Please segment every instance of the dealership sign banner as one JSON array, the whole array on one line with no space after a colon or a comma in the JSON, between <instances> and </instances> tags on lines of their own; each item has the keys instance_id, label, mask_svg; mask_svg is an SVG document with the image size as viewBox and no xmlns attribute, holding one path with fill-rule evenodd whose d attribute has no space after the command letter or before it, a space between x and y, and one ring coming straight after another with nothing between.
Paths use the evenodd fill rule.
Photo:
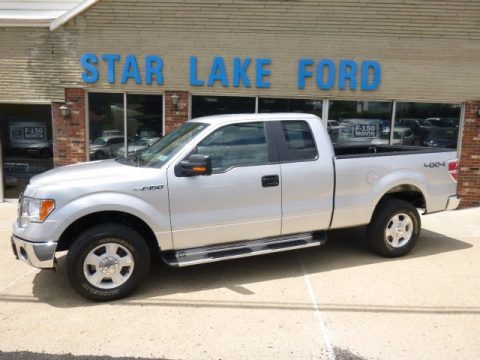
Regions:
<instances>
[{"instance_id":1,"label":"dealership sign banner","mask_svg":"<svg viewBox=\"0 0 480 360\"><path fill-rule=\"evenodd\" d=\"M310 58L303 58L298 60L297 71L297 89L305 89L311 82L320 90L329 90L338 89L342 91L347 90L375 91L379 88L382 78L380 63L374 60L357 61L349 59L344 59L337 61L329 59L322 59L318 61ZM189 60L189 80L190 86L199 87L212 87L218 84L226 88L237 87L266 89L270 88L273 77L271 67L272 59L264 58L236 57L229 61L220 56L213 57L208 65L209 71L202 74L199 70L200 60L195 56L191 56ZM100 62L104 62L107 66L106 78L109 84L126 84L130 83L162 86L164 82L164 59L158 55L144 55L144 66L140 66L136 55L130 54L123 57L119 54L101 54L87 53L81 56L81 64L83 68L82 79L89 85L95 83L105 76L98 66ZM120 79L116 78L117 70L120 70Z\"/></svg>"}]
</instances>

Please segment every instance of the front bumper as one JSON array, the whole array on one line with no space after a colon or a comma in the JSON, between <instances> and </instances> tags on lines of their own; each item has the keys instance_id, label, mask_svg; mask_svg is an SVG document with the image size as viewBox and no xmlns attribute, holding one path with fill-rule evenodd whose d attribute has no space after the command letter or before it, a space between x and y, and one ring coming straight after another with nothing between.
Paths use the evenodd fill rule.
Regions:
<instances>
[{"instance_id":1,"label":"front bumper","mask_svg":"<svg viewBox=\"0 0 480 360\"><path fill-rule=\"evenodd\" d=\"M57 242L30 242L19 238L15 236L12 236L11 241L14 254L18 259L32 266L39 268L55 268L55 251L57 246Z\"/></svg>"},{"instance_id":2,"label":"front bumper","mask_svg":"<svg viewBox=\"0 0 480 360\"><path fill-rule=\"evenodd\" d=\"M461 198L457 195L453 195L449 197L447 203L446 210L452 210L456 209L459 205Z\"/></svg>"}]
</instances>

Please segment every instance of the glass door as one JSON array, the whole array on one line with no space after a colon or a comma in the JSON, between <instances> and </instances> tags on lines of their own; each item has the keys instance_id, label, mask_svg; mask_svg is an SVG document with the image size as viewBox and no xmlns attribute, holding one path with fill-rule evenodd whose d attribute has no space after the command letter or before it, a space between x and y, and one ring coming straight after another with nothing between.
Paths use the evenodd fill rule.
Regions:
<instances>
[{"instance_id":1,"label":"glass door","mask_svg":"<svg viewBox=\"0 0 480 360\"><path fill-rule=\"evenodd\" d=\"M33 176L53 168L52 120L51 117L51 105L0 104L0 125L2 152L2 159L3 175L2 184L5 198L17 198L23 190L30 179Z\"/></svg>"}]
</instances>

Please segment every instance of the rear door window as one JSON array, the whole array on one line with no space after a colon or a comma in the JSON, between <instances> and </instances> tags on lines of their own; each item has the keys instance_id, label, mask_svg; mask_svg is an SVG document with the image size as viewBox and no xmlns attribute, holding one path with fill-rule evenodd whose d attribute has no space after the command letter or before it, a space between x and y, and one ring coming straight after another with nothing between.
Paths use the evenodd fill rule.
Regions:
<instances>
[{"instance_id":1,"label":"rear door window","mask_svg":"<svg viewBox=\"0 0 480 360\"><path fill-rule=\"evenodd\" d=\"M281 123L284 137L286 142L286 157L288 161L304 161L316 159L318 154L317 151L316 146L312 132L308 124L304 121L282 121Z\"/></svg>"}]
</instances>

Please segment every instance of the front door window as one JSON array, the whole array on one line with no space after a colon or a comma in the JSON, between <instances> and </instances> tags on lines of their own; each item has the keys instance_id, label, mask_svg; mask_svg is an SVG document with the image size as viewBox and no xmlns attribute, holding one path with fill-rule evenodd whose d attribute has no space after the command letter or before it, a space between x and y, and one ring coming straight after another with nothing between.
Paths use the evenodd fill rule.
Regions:
<instances>
[{"instance_id":1,"label":"front door window","mask_svg":"<svg viewBox=\"0 0 480 360\"><path fill-rule=\"evenodd\" d=\"M229 125L221 128L212 133L197 146L196 153L202 155L209 155L212 160L213 174L224 172L234 167L262 165L268 163L267 142L263 123L256 122L254 123L249 123Z\"/></svg>"}]
</instances>

